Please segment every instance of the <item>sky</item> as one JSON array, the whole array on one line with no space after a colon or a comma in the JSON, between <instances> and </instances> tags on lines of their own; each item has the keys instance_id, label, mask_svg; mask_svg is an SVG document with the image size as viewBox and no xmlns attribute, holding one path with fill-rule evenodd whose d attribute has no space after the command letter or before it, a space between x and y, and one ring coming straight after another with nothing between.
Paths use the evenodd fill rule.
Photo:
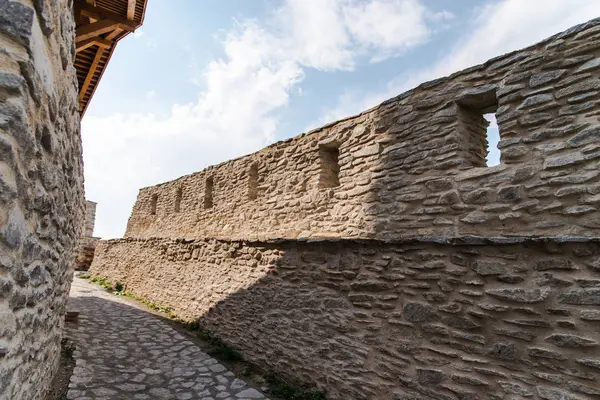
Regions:
<instances>
[{"instance_id":1,"label":"sky","mask_svg":"<svg viewBox=\"0 0 600 400\"><path fill-rule=\"evenodd\" d=\"M510 51L525 47L572 26L600 16L600 0L182 0L148 0L144 25L119 43L82 121L86 199L98 202L94 235L104 238L122 237L139 189L173 179L257 150L276 141L292 137L329 122L358 113L425 81L441 77ZM489 166L498 163L498 131L492 117L488 137L490 143Z\"/></svg>"}]
</instances>

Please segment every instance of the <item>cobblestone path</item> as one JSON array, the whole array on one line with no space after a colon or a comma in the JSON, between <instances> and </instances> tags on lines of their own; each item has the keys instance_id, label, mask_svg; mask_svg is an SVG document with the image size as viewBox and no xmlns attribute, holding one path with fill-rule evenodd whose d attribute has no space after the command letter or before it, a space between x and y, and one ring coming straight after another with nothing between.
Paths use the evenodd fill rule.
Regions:
<instances>
[{"instance_id":1,"label":"cobblestone path","mask_svg":"<svg viewBox=\"0 0 600 400\"><path fill-rule=\"evenodd\" d=\"M69 384L68 399L90 400L151 399L187 399L218 400L267 399L264 395L237 378L216 360L205 354L193 343L155 316L114 295L107 293L98 287L75 276L72 286L69 309L80 311L78 323L67 323L67 335L75 342L76 348L74 355L76 365Z\"/></svg>"}]
</instances>

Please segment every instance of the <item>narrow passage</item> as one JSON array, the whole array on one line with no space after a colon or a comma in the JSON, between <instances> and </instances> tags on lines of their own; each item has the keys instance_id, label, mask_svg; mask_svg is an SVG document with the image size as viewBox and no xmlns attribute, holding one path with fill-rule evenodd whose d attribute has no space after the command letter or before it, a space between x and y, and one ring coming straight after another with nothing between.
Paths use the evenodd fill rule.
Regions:
<instances>
[{"instance_id":1,"label":"narrow passage","mask_svg":"<svg viewBox=\"0 0 600 400\"><path fill-rule=\"evenodd\" d=\"M78 323L67 323L66 333L76 344L74 356L76 363L69 385L68 400L121 400L170 399L177 400L200 399L205 400L216 399L223 400L268 399L264 395L237 378L216 360L201 351L197 346L154 315L125 300L113 295L82 279L75 277L71 288L69 309L80 311Z\"/></svg>"}]
</instances>

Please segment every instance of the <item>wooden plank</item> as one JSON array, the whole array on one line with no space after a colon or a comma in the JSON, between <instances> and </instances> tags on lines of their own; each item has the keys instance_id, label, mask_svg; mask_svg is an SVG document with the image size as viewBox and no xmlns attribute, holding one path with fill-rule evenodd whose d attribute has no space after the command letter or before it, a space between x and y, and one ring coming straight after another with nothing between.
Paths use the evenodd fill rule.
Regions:
<instances>
[{"instance_id":1,"label":"wooden plank","mask_svg":"<svg viewBox=\"0 0 600 400\"><path fill-rule=\"evenodd\" d=\"M116 13L100 7L93 6L89 4L78 1L77 5L78 4L81 8L81 13L86 16L98 20L102 20L106 19L114 21L124 25L123 29L132 31L135 30L136 26L134 22L129 20L124 16L120 14Z\"/></svg>"},{"instance_id":2,"label":"wooden plank","mask_svg":"<svg viewBox=\"0 0 600 400\"><path fill-rule=\"evenodd\" d=\"M99 47L96 53L96 55L87 73L84 83L80 89L79 98L80 104L84 100L85 94L90 85L104 52L104 48Z\"/></svg>"},{"instance_id":3,"label":"wooden plank","mask_svg":"<svg viewBox=\"0 0 600 400\"><path fill-rule=\"evenodd\" d=\"M128 0L127 9L127 19L130 20L134 20L136 5L136 0Z\"/></svg>"},{"instance_id":4,"label":"wooden plank","mask_svg":"<svg viewBox=\"0 0 600 400\"><path fill-rule=\"evenodd\" d=\"M121 25L115 21L109 20L103 20L78 27L76 29L76 43L98 36L105 33L113 31Z\"/></svg>"},{"instance_id":5,"label":"wooden plank","mask_svg":"<svg viewBox=\"0 0 600 400\"><path fill-rule=\"evenodd\" d=\"M112 44L112 42L108 40L103 39L99 37L94 37L83 41L76 44L76 51L79 52L84 50L94 45L105 48L109 48Z\"/></svg>"}]
</instances>

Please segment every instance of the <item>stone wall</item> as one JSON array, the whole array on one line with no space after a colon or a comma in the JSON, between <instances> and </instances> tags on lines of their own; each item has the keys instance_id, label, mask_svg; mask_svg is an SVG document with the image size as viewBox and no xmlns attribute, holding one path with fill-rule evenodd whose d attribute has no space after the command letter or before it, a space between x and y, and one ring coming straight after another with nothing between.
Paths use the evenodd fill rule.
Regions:
<instances>
[{"instance_id":1,"label":"stone wall","mask_svg":"<svg viewBox=\"0 0 600 400\"><path fill-rule=\"evenodd\" d=\"M80 239L78 245L77 254L75 260L74 269L77 271L87 271L92 263L96 246L100 239L100 238L93 236L97 203L92 201L86 200L85 215L85 221L84 234Z\"/></svg>"},{"instance_id":2,"label":"stone wall","mask_svg":"<svg viewBox=\"0 0 600 400\"><path fill-rule=\"evenodd\" d=\"M339 399L591 399L600 397L600 242L561 243L530 240L506 245L483 239L467 244L459 242L440 244L421 242L384 243L372 240L275 241L270 243L208 240L136 239L128 238L100 243L90 272L125 284L127 289L169 308L189 321L196 320L253 361L304 382L311 382L328 391L328 398Z\"/></svg>"},{"instance_id":3,"label":"stone wall","mask_svg":"<svg viewBox=\"0 0 600 400\"><path fill-rule=\"evenodd\" d=\"M565 235L595 237L600 227L600 24L600 18L557 35L529 48L502 56L450 76L426 83L359 115L270 146L260 151L157 186L141 189L128 224L127 237L213 237L249 239L312 237L356 237L386 239L433 236L458 237L468 235L561 237ZM501 165L486 168L486 123L482 116L486 113L495 113L500 132Z\"/></svg>"},{"instance_id":4,"label":"stone wall","mask_svg":"<svg viewBox=\"0 0 600 400\"><path fill-rule=\"evenodd\" d=\"M92 201L86 200L85 213L85 220L84 237L93 237L95 223L97 203Z\"/></svg>"},{"instance_id":5,"label":"stone wall","mask_svg":"<svg viewBox=\"0 0 600 400\"><path fill-rule=\"evenodd\" d=\"M74 248L83 227L83 171L75 70L72 64L75 52L72 0L0 0L0 398L15 400L40 399L44 397L57 367L67 297L70 285Z\"/></svg>"}]
</instances>

